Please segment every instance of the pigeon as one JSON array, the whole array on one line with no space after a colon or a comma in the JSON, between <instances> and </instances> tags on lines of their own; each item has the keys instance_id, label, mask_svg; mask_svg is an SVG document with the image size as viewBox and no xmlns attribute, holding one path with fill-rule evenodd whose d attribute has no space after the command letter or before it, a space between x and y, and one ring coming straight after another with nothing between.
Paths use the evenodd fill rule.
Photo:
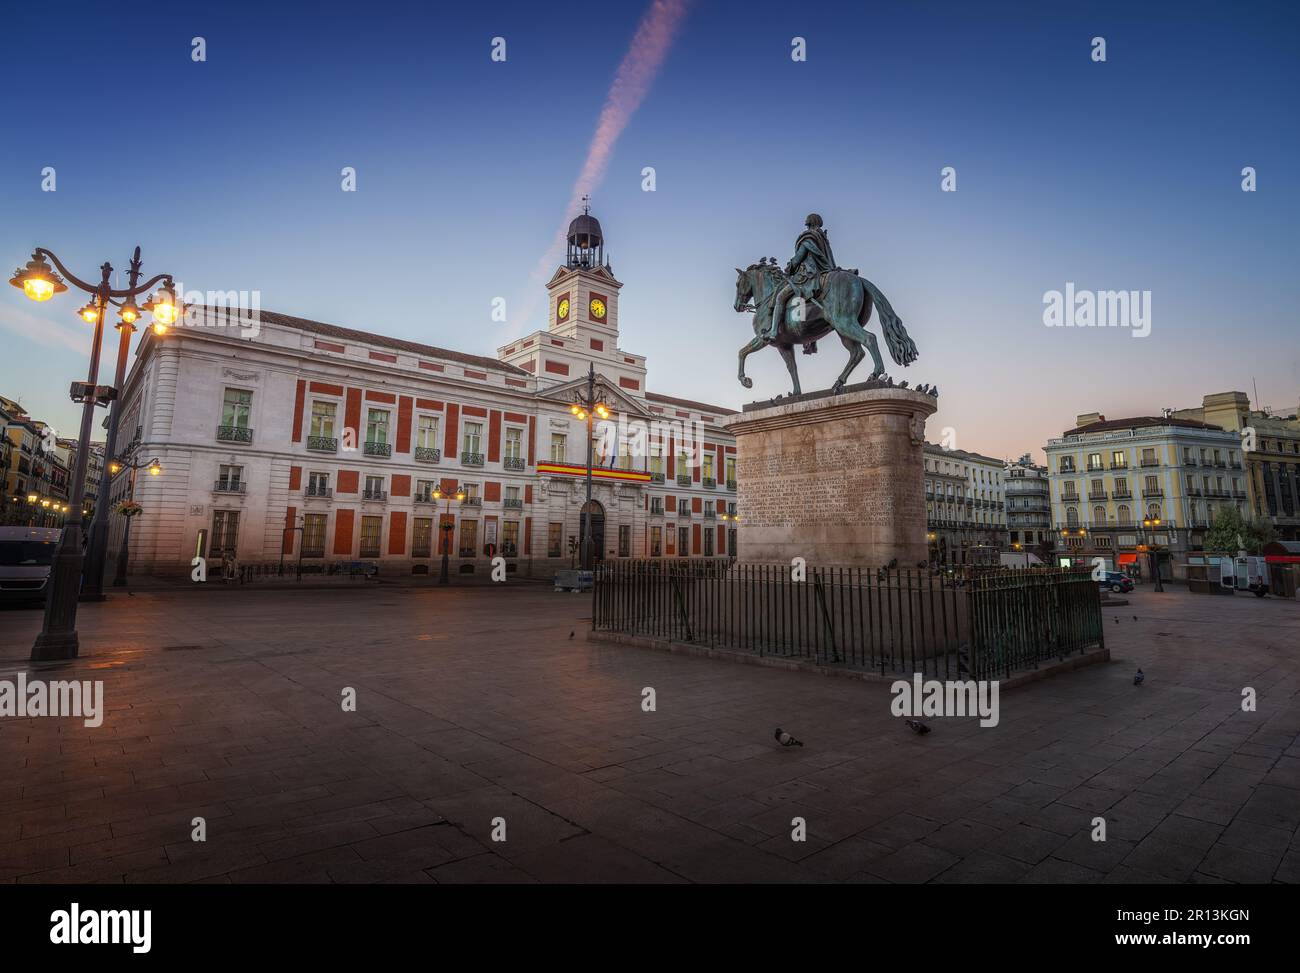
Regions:
<instances>
[{"instance_id":1,"label":"pigeon","mask_svg":"<svg viewBox=\"0 0 1300 973\"><path fill-rule=\"evenodd\" d=\"M902 389L908 388L909 382L905 380L900 382L898 387Z\"/></svg>"},{"instance_id":2,"label":"pigeon","mask_svg":"<svg viewBox=\"0 0 1300 973\"><path fill-rule=\"evenodd\" d=\"M897 559L893 558L886 566L886 570L893 570L897 568Z\"/></svg>"},{"instance_id":3,"label":"pigeon","mask_svg":"<svg viewBox=\"0 0 1300 973\"><path fill-rule=\"evenodd\" d=\"M931 395L937 398L939 393L937 386L932 386L930 390Z\"/></svg>"},{"instance_id":4,"label":"pigeon","mask_svg":"<svg viewBox=\"0 0 1300 973\"><path fill-rule=\"evenodd\" d=\"M571 630L569 637L571 639L575 638L575 634L576 630Z\"/></svg>"},{"instance_id":5,"label":"pigeon","mask_svg":"<svg viewBox=\"0 0 1300 973\"><path fill-rule=\"evenodd\" d=\"M1138 616L1134 615L1132 620L1136 622L1138 620Z\"/></svg>"},{"instance_id":6,"label":"pigeon","mask_svg":"<svg viewBox=\"0 0 1300 973\"><path fill-rule=\"evenodd\" d=\"M792 736L792 735L778 727L774 733L774 738L784 747L790 747L795 746L804 747L803 743Z\"/></svg>"},{"instance_id":7,"label":"pigeon","mask_svg":"<svg viewBox=\"0 0 1300 973\"><path fill-rule=\"evenodd\" d=\"M907 719L904 724L915 733L919 735L924 735L930 732L931 728L920 720L912 719Z\"/></svg>"},{"instance_id":8,"label":"pigeon","mask_svg":"<svg viewBox=\"0 0 1300 973\"><path fill-rule=\"evenodd\" d=\"M1143 682L1145 677L1143 671L1139 668L1134 676L1133 683L1135 685L1141 685Z\"/></svg>"}]
</instances>

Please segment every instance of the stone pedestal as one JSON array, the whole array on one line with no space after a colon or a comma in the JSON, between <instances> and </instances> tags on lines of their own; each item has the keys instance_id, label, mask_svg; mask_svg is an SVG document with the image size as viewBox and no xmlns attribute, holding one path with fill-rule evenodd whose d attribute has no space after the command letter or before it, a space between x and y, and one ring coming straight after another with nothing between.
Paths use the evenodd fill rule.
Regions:
<instances>
[{"instance_id":1,"label":"stone pedestal","mask_svg":"<svg viewBox=\"0 0 1300 973\"><path fill-rule=\"evenodd\" d=\"M720 420L737 438L738 560L788 563L797 555L812 565L844 565L877 568L896 560L898 568L914 568L927 557L923 454L925 420L937 410L936 399L926 393L891 387L853 387L838 395L819 393L747 407L743 413Z\"/></svg>"}]
</instances>

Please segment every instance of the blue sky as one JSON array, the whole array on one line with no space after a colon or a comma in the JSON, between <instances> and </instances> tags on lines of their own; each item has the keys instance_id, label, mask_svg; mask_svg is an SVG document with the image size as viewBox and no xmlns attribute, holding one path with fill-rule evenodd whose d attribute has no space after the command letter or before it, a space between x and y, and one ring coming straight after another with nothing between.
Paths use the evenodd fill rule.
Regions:
<instances>
[{"instance_id":1,"label":"blue sky","mask_svg":"<svg viewBox=\"0 0 1300 973\"><path fill-rule=\"evenodd\" d=\"M1196 405L1204 393L1258 386L1260 402L1293 413L1300 395L1300 344L1294 307L1298 243L1295 14L1289 4L844 3L692 2L658 74L616 145L602 182L589 188L622 289L622 345L650 356L650 389L727 405L788 391L784 369L771 351L750 358L753 393L735 383L735 353L751 334L750 319L733 312L734 268L766 255L785 260L808 211L822 213L841 263L858 268L891 299L920 348L920 361L894 377L939 385L942 395L929 435L953 426L959 447L1002 456L1035 450L1087 410L1115 416ZM8 12L0 63L11 110L0 150L0 256L17 266L35 244L52 248L84 278L106 258L121 269L138 243L148 272L172 271L190 288L260 290L265 308L481 354L543 323L535 267L570 212L568 202L615 72L647 7L638 3L279 5L231 3L23 6ZM69 434L77 427L67 383L84 375L89 336L70 293L38 306L7 287L0 296L0 390ZM1122 329L1045 329L1042 296L1070 281L1079 288L1152 291L1152 334L1138 340ZM845 360L836 341L799 360L805 390L828 385ZM357 168L358 192L340 192L341 167ZM1257 167L1259 191L1240 191L1242 166ZM940 192L941 167L957 168L957 193ZM191 37L207 39L207 62L190 61ZM490 61L491 37L507 39L507 61ZM57 168L57 192L41 192L42 167ZM495 297L507 299L508 324L489 320ZM1091 61L1091 38L1106 38L1107 62ZM792 37L807 39L807 61L790 60ZM656 167L656 192L641 191L643 166Z\"/></svg>"}]
</instances>

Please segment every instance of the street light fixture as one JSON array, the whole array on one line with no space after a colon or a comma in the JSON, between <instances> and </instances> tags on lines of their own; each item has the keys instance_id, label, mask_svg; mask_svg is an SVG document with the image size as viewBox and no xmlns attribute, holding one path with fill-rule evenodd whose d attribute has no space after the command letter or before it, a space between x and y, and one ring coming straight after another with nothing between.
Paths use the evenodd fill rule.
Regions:
<instances>
[{"instance_id":1,"label":"street light fixture","mask_svg":"<svg viewBox=\"0 0 1300 973\"><path fill-rule=\"evenodd\" d=\"M1147 552L1150 569L1154 584L1154 591L1163 592L1158 560L1158 545L1153 542L1154 531L1160 528L1162 523L1160 518L1145 517L1142 521L1142 527L1140 531L1141 541L1138 550Z\"/></svg>"},{"instance_id":2,"label":"street light fixture","mask_svg":"<svg viewBox=\"0 0 1300 973\"><path fill-rule=\"evenodd\" d=\"M574 393L574 403L570 408L571 413L580 421L585 421L587 428L586 485L586 498L580 518L581 544L581 570L588 571L592 570L591 533L590 523L591 515L593 466L593 414L605 421L611 414L610 410L596 393L596 375L593 362L589 367L585 392L581 390Z\"/></svg>"},{"instance_id":3,"label":"street light fixture","mask_svg":"<svg viewBox=\"0 0 1300 973\"><path fill-rule=\"evenodd\" d=\"M76 658L80 647L76 626L77 605L85 559L82 548L82 514L95 406L118 401L125 367L125 337L119 353L119 377L113 387L97 387L105 315L110 304L134 308L134 297L165 281L171 283L171 275L162 274L139 286L139 247L132 261L130 284L125 290L111 287L112 266L106 262L100 266L101 278L98 284L87 283L71 273L55 254L44 248L35 248L28 264L17 269L9 282L34 301L43 302L69 289L65 280L91 296L94 314L83 307L80 317L94 326L87 381L72 385L71 397L83 406L70 498L72 506L51 564L43 626L33 645L32 661ZM112 409L107 449L110 456L114 447L113 417L121 410L118 403ZM100 521L103 505L97 505L96 520ZM102 542L99 557L102 572Z\"/></svg>"},{"instance_id":4,"label":"street light fixture","mask_svg":"<svg viewBox=\"0 0 1300 973\"><path fill-rule=\"evenodd\" d=\"M450 503L453 498L459 502L463 501L466 495L463 486L457 486L454 492L444 494L441 488L435 488L430 495L435 501L446 499L446 504L443 516L440 520L439 529L442 536L440 540L442 551L439 585L447 585L449 581L449 552L451 540L451 532L454 528L450 518Z\"/></svg>"},{"instance_id":5,"label":"street light fixture","mask_svg":"<svg viewBox=\"0 0 1300 973\"><path fill-rule=\"evenodd\" d=\"M133 502L136 476L138 470L145 469L152 475L159 475L164 471L157 457L147 462L136 462L133 457L115 461L112 465L119 469L127 469L129 473L127 503ZM127 569L129 554L129 537L133 514L127 513L123 536L113 582L113 587L124 587L126 583Z\"/></svg>"}]
</instances>

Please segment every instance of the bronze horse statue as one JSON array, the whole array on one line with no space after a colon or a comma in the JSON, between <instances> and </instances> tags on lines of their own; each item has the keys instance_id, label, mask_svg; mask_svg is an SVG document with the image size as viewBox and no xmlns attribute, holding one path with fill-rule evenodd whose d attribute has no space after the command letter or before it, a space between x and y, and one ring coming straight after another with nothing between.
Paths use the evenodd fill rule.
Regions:
<instances>
[{"instance_id":1,"label":"bronze horse statue","mask_svg":"<svg viewBox=\"0 0 1300 973\"><path fill-rule=\"evenodd\" d=\"M917 348L879 288L852 270L836 269L822 274L812 301L803 301L796 297L788 302L775 339L771 341L761 336L765 313L770 320L773 299L787 280L775 264L761 261L743 270L737 268L735 307L736 312L754 311L755 338L740 349L738 379L745 388L752 388L752 380L745 375L744 364L748 355L770 343L779 351L791 376L794 395L801 392L794 352L795 345L804 345L806 352L817 339L835 331L851 357L830 391L841 392L848 376L869 351L875 367L868 380L883 378L885 370L875 335L865 330L874 306L892 358L898 365L907 366L917 358Z\"/></svg>"}]
</instances>

